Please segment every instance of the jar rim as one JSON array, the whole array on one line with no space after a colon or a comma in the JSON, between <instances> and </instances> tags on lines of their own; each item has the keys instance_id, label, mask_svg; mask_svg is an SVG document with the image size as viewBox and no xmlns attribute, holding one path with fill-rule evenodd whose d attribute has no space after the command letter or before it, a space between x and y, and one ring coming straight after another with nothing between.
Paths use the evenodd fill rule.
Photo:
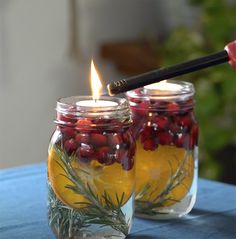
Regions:
<instances>
[{"instance_id":1,"label":"jar rim","mask_svg":"<svg viewBox=\"0 0 236 239\"><path fill-rule=\"evenodd\" d=\"M126 94L128 97L139 99L147 99L164 100L171 99L171 100L175 99L184 98L188 98L194 95L195 93L194 85L192 83L184 81L172 80L166 80L167 83L170 83L175 84L180 87L180 89L176 91L165 91L148 88L143 87L135 90L128 91Z\"/></svg>"},{"instance_id":2,"label":"jar rim","mask_svg":"<svg viewBox=\"0 0 236 239\"><path fill-rule=\"evenodd\" d=\"M101 96L97 102L101 101L112 102L109 104L101 107L93 106L87 106L83 104L78 104L78 102L89 101L93 101L93 100L92 96L69 96L71 97L67 97L59 98L57 101L56 111L59 113L64 114L68 114L72 115L76 117L86 117L90 118L99 117L109 118L109 116L113 118L118 118L126 116L130 116L130 110L128 101L124 98L113 97L107 96Z\"/></svg>"}]
</instances>

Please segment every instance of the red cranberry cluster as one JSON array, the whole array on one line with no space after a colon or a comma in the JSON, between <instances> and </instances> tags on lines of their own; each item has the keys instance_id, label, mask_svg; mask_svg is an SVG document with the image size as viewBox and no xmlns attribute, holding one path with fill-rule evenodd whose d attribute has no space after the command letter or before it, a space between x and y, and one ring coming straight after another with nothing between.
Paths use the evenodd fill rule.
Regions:
<instances>
[{"instance_id":1,"label":"red cranberry cluster","mask_svg":"<svg viewBox=\"0 0 236 239\"><path fill-rule=\"evenodd\" d=\"M81 162L88 163L92 160L98 160L99 163L106 165L111 165L116 162L122 165L123 170L129 170L133 168L134 162L135 144L134 140L131 136L130 131L127 127L123 127L123 126L120 122L116 120L106 119L88 119L84 118L76 119L69 115L58 114L58 122L64 123L59 126L62 135L59 143L64 149L68 155L76 155L77 159Z\"/></svg>"},{"instance_id":2,"label":"red cranberry cluster","mask_svg":"<svg viewBox=\"0 0 236 239\"><path fill-rule=\"evenodd\" d=\"M193 146L198 144L198 126L194 116L192 99L181 101L171 101L149 100L143 100L143 101L131 98L130 101L135 103L137 105L131 107L133 118L134 123L132 129L134 135L137 140L139 137L144 149L153 151L153 150L157 149L158 145L173 145L177 147L184 148L188 150L192 150L195 147Z\"/></svg>"}]
</instances>

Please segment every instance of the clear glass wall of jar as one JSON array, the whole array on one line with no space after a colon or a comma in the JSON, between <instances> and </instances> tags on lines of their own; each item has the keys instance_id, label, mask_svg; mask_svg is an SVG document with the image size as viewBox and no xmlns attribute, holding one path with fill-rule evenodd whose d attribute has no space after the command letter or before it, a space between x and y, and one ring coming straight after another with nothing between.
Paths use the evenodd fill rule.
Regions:
<instances>
[{"instance_id":1,"label":"clear glass wall of jar","mask_svg":"<svg viewBox=\"0 0 236 239\"><path fill-rule=\"evenodd\" d=\"M49 223L52 229L58 238L124 238L130 231L134 207L134 165L135 143L130 133L131 115L128 100L111 97L101 97L102 100L115 102L115 106L95 107L78 106L78 102L92 99L89 97L69 97L60 99L57 103L57 109L56 129L51 139L48 154L48 211Z\"/></svg>"},{"instance_id":2,"label":"clear glass wall of jar","mask_svg":"<svg viewBox=\"0 0 236 239\"><path fill-rule=\"evenodd\" d=\"M136 140L137 149L135 158L136 162L136 184L135 213L140 216L155 219L166 219L180 217L190 212L196 200L197 182L198 154L198 125L195 118L194 111L194 88L192 84L186 82L169 80L166 82L177 84L179 88L178 92L158 92L149 88L141 88L127 93L130 104L134 122L132 128L132 132Z\"/></svg>"}]
</instances>

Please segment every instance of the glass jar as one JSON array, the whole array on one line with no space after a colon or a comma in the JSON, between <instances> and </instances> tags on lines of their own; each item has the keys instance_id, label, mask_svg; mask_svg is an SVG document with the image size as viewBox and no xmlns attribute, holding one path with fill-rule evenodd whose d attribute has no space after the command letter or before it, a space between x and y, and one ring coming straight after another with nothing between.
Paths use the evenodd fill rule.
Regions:
<instances>
[{"instance_id":1,"label":"glass jar","mask_svg":"<svg viewBox=\"0 0 236 239\"><path fill-rule=\"evenodd\" d=\"M55 122L57 126L50 143L48 154L48 211L49 223L52 229L58 238L124 238L130 231L134 207L134 164L135 142L130 132L131 116L128 100L111 97L101 97L101 100L112 103L107 106L99 107L86 106L86 100L91 102L91 97L78 97L61 98L57 103L57 118ZM79 102L85 102L80 105Z\"/></svg>"},{"instance_id":2,"label":"glass jar","mask_svg":"<svg viewBox=\"0 0 236 239\"><path fill-rule=\"evenodd\" d=\"M177 84L179 90L174 92L170 91L159 91L149 88L142 88L132 91L127 92L127 96L129 100L131 108L133 120L133 125L131 129L136 141L137 148L135 157L136 163L136 185L135 212L138 216L156 219L166 219L180 217L191 211L196 199L197 184L198 152L198 125L195 118L194 111L194 88L192 84L188 82L168 80L167 83Z\"/></svg>"}]
</instances>

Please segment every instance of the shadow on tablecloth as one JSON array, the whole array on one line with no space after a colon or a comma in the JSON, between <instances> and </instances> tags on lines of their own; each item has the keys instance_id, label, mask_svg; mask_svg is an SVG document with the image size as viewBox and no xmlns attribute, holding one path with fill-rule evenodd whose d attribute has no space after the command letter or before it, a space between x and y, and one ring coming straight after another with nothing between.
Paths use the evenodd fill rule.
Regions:
<instances>
[{"instance_id":1,"label":"shadow on tablecloth","mask_svg":"<svg viewBox=\"0 0 236 239\"><path fill-rule=\"evenodd\" d=\"M212 239L220 239L224 238L231 239L235 239L236 232L236 228L235 224L236 220L236 206L234 210L220 211L216 212L208 210L202 209L193 209L191 213L183 218L172 220L155 221L151 220L142 220L144 226L137 229L126 238L128 239L174 239L178 238L185 239L194 238L201 239L205 238Z\"/></svg>"}]
</instances>

